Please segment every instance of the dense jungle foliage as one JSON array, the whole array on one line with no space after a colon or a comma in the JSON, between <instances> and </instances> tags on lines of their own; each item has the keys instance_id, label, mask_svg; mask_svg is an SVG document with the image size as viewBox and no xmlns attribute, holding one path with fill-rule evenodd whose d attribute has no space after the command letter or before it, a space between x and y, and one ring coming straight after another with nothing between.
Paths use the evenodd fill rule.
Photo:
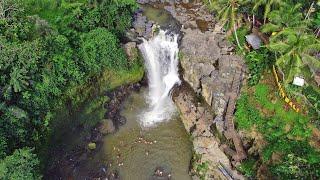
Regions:
<instances>
[{"instance_id":1,"label":"dense jungle foliage","mask_svg":"<svg viewBox=\"0 0 320 180\"><path fill-rule=\"evenodd\" d=\"M131 17L137 6L134 0L92 0L88 1L84 0L0 0L0 7L0 119L0 179L41 179L41 163L38 151L46 145L48 136L50 132L50 125L53 119L56 107L61 107L66 100L72 98L73 89L94 80L106 69L124 72L135 65L128 63L124 52L119 43L124 31L131 25Z\"/></svg>"},{"instance_id":2,"label":"dense jungle foliage","mask_svg":"<svg viewBox=\"0 0 320 180\"><path fill-rule=\"evenodd\" d=\"M248 86L244 88L242 94L237 103L236 120L238 130L247 132L253 147L248 150L249 158L238 167L248 178L293 179L320 179L320 156L319 135L320 113L319 109L320 95L319 83L320 67L320 43L319 39L320 31L320 1L310 0L258 0L254 1L246 0L204 0L209 9L217 16L233 42L237 45L237 53L242 54L246 62L249 72ZM284 87L289 98L302 109L299 113L290 108L290 103L281 98L272 73L272 65L276 66L281 80L280 84ZM246 36L252 33L259 37L263 43L259 49L253 49L246 41ZM297 76L304 78L306 82L303 88L292 84L293 79Z\"/></svg>"}]
</instances>

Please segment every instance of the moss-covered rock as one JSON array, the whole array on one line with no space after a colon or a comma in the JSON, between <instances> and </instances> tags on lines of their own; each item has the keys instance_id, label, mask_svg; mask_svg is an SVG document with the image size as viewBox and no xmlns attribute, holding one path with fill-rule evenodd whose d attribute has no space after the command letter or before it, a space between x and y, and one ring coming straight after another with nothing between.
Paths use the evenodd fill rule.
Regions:
<instances>
[{"instance_id":1,"label":"moss-covered rock","mask_svg":"<svg viewBox=\"0 0 320 180\"><path fill-rule=\"evenodd\" d=\"M108 134L116 132L115 131L115 127L112 121L113 120L108 119L104 119L101 121L101 125L99 127L99 131L104 135Z\"/></svg>"},{"instance_id":2,"label":"moss-covered rock","mask_svg":"<svg viewBox=\"0 0 320 180\"><path fill-rule=\"evenodd\" d=\"M88 147L89 150L95 150L96 148L96 143L92 142L90 142L87 147Z\"/></svg>"}]
</instances>

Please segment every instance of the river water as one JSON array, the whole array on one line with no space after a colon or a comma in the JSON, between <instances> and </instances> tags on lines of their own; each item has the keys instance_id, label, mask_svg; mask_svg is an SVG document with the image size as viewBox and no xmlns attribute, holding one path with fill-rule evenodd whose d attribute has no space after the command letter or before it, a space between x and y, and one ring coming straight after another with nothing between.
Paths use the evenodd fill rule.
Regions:
<instances>
[{"instance_id":1,"label":"river water","mask_svg":"<svg viewBox=\"0 0 320 180\"><path fill-rule=\"evenodd\" d=\"M188 173L192 153L191 150L192 145L186 132L181 122L177 113L173 114L172 118L167 121L159 123L153 127L145 128L141 125L139 117L148 106L146 102L146 98L148 94L146 89L142 89L142 90L129 96L124 104L124 108L121 114L127 118L127 123L119 129L119 131L114 134L108 135L104 138L104 144L96 158L100 161L104 161L111 171L117 170L120 176L120 179L129 180L138 180L151 179L156 169L162 167L165 173L170 173L172 179L181 179L186 180L191 179Z\"/></svg>"}]
</instances>

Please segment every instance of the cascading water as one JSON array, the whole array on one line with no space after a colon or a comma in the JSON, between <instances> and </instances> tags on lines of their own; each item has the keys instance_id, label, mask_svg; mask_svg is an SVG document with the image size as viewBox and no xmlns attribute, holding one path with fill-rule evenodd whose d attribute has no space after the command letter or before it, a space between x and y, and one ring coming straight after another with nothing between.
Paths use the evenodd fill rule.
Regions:
<instances>
[{"instance_id":1,"label":"cascading water","mask_svg":"<svg viewBox=\"0 0 320 180\"><path fill-rule=\"evenodd\" d=\"M147 71L149 87L149 91L147 97L147 102L149 105L149 109L143 113L141 120L141 124L145 127L150 127L159 122L170 119L172 114L176 111L175 107L170 96L170 92L174 85L180 82L178 71L178 35L174 34L168 34L164 31L160 30L156 36L149 40L143 40L143 43L139 45L139 48L142 53L144 58Z\"/></svg>"}]
</instances>

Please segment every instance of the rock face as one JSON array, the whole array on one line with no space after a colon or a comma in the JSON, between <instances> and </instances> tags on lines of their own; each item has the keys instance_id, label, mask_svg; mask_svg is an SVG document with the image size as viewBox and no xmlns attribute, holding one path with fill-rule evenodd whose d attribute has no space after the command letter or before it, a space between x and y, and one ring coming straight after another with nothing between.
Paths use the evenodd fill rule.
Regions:
<instances>
[{"instance_id":1,"label":"rock face","mask_svg":"<svg viewBox=\"0 0 320 180\"><path fill-rule=\"evenodd\" d=\"M204 99L209 105L211 109L216 115L214 120L218 131L228 139L232 140L235 147L235 151L229 148L224 151L233 153L228 153L236 163L246 158L246 154L242 145L241 139L235 129L233 119L233 112L234 114L236 100L239 94L242 81L244 77L244 62L240 56L233 55L233 46L225 39L226 35L222 32L221 27L213 22L204 11L201 16L201 20L207 23L209 28L205 31L198 26L196 29L188 27L188 21L181 21L184 28L181 29L184 35L181 41L181 46L180 50L181 54L180 59L184 80L188 82L196 93L204 98ZM185 13L180 13L180 16L192 17L188 15L188 11ZM201 7L195 9L203 9L202 5ZM177 17L177 19L185 19L181 18Z\"/></svg>"},{"instance_id":2,"label":"rock face","mask_svg":"<svg viewBox=\"0 0 320 180\"><path fill-rule=\"evenodd\" d=\"M181 43L181 49L182 57L180 61L183 72L183 77L192 87L196 93L203 96L206 101L211 107L218 117L223 116L226 109L227 103L226 95L232 83L236 73L242 73L237 70L242 68L243 62L240 57L230 54L230 51L234 48L226 42L225 43L224 35L213 32L209 32L203 33L198 30L187 29L182 31L185 33ZM221 126L219 131L222 131Z\"/></svg>"},{"instance_id":3,"label":"rock face","mask_svg":"<svg viewBox=\"0 0 320 180\"><path fill-rule=\"evenodd\" d=\"M226 40L226 36L221 27L215 21L212 14L208 13L207 9L203 4L196 1L192 3L164 1L159 0L152 1L144 0L143 3L149 3L155 7L166 9L182 26L181 30L183 35L180 45L182 74L185 81L188 82L197 94L202 96L211 107L213 111L217 114L216 121L222 121L223 115L227 109L228 97L227 95L231 90L232 83L243 79L244 63L241 57L234 55L233 54L234 47ZM223 132L223 122L218 128L220 132ZM158 2L153 5L152 2Z\"/></svg>"},{"instance_id":4,"label":"rock face","mask_svg":"<svg viewBox=\"0 0 320 180\"><path fill-rule=\"evenodd\" d=\"M214 117L213 113L210 109L206 103L203 103L198 100L192 88L185 82L173 91L173 99L179 110L180 110L182 122L187 130L191 135L193 139L193 144L195 153L200 157L193 164L193 174L200 175L196 170L198 166L204 163L208 163L208 169L204 176L205 179L226 179L226 176L220 171L218 167L222 164L226 171L230 173L229 175L235 179L242 179L244 178L235 171L232 171L228 158L225 154L220 148L221 141L215 136L217 133L214 122L213 121Z\"/></svg>"}]
</instances>

